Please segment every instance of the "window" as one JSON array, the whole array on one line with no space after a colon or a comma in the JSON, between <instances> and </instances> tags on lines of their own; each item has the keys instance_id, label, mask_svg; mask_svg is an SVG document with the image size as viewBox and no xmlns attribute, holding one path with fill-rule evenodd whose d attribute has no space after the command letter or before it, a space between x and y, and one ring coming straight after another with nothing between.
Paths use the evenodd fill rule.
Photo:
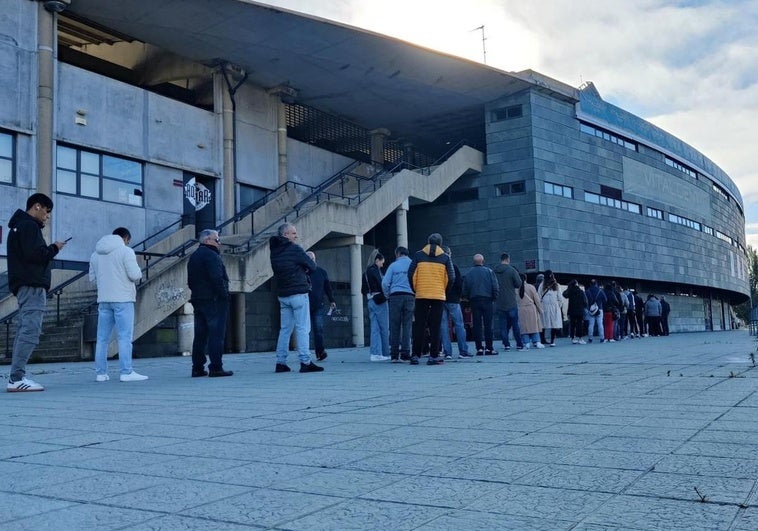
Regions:
<instances>
[{"instance_id":1,"label":"window","mask_svg":"<svg viewBox=\"0 0 758 531\"><path fill-rule=\"evenodd\" d=\"M523 116L523 112L522 105L520 104L499 109L493 110L491 114L491 121L494 122L510 119L518 118Z\"/></svg>"},{"instance_id":2,"label":"window","mask_svg":"<svg viewBox=\"0 0 758 531\"><path fill-rule=\"evenodd\" d=\"M585 201L591 203L603 205L631 212L637 214L641 214L641 205L634 203L608 197L585 191Z\"/></svg>"},{"instance_id":3,"label":"window","mask_svg":"<svg viewBox=\"0 0 758 531\"><path fill-rule=\"evenodd\" d=\"M624 147L631 150L636 151L638 150L638 146L636 142L601 128L582 122L580 122L580 131L587 134L606 140Z\"/></svg>"},{"instance_id":4,"label":"window","mask_svg":"<svg viewBox=\"0 0 758 531\"><path fill-rule=\"evenodd\" d=\"M714 231L711 227L703 225L702 227L702 231L712 236L713 234L714 236Z\"/></svg>"},{"instance_id":5,"label":"window","mask_svg":"<svg viewBox=\"0 0 758 531\"><path fill-rule=\"evenodd\" d=\"M730 244L734 244L732 238L724 234L717 230L716 232L715 230L716 236L716 237Z\"/></svg>"},{"instance_id":6,"label":"window","mask_svg":"<svg viewBox=\"0 0 758 531\"><path fill-rule=\"evenodd\" d=\"M669 214L669 221L678 224L683 225L696 230L701 231L702 227L700 223L684 217L678 216L673 214Z\"/></svg>"},{"instance_id":7,"label":"window","mask_svg":"<svg viewBox=\"0 0 758 531\"><path fill-rule=\"evenodd\" d=\"M664 219L664 214L661 210L649 207L647 207L647 216L662 220Z\"/></svg>"},{"instance_id":8,"label":"window","mask_svg":"<svg viewBox=\"0 0 758 531\"><path fill-rule=\"evenodd\" d=\"M697 172L693 169L665 155L665 163L669 166L674 168L696 179L698 178Z\"/></svg>"},{"instance_id":9,"label":"window","mask_svg":"<svg viewBox=\"0 0 758 531\"><path fill-rule=\"evenodd\" d=\"M712 189L720 196L721 196L724 200L729 201L729 197L727 193L719 186L714 183L712 183Z\"/></svg>"},{"instance_id":10,"label":"window","mask_svg":"<svg viewBox=\"0 0 758 531\"><path fill-rule=\"evenodd\" d=\"M557 195L573 199L573 188L553 183L545 182L544 185L544 193L551 195Z\"/></svg>"},{"instance_id":11,"label":"window","mask_svg":"<svg viewBox=\"0 0 758 531\"><path fill-rule=\"evenodd\" d=\"M14 155L15 151L14 146L15 137L13 135L0 131L0 183L14 183Z\"/></svg>"},{"instance_id":12,"label":"window","mask_svg":"<svg viewBox=\"0 0 758 531\"><path fill-rule=\"evenodd\" d=\"M92 152L72 147L58 145L57 150L56 190L62 193L136 206L143 206L143 165L139 162L115 156Z\"/></svg>"},{"instance_id":13,"label":"window","mask_svg":"<svg viewBox=\"0 0 758 531\"><path fill-rule=\"evenodd\" d=\"M525 193L525 181L517 181L519 182L508 183L504 183L496 186L496 196L517 195Z\"/></svg>"}]
</instances>

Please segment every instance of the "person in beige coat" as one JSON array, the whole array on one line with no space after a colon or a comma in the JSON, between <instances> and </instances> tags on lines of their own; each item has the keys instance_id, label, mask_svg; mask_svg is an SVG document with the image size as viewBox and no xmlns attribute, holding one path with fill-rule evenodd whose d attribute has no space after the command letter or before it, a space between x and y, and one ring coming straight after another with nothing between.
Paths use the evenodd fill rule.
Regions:
<instances>
[{"instance_id":1,"label":"person in beige coat","mask_svg":"<svg viewBox=\"0 0 758 531\"><path fill-rule=\"evenodd\" d=\"M526 275L521 273L522 285L516 292L516 297L518 305L518 315L521 331L523 346L528 349L531 343L536 348L541 349L545 346L540 342L539 333L541 329L541 319L542 307L540 298L535 287L526 282Z\"/></svg>"}]
</instances>

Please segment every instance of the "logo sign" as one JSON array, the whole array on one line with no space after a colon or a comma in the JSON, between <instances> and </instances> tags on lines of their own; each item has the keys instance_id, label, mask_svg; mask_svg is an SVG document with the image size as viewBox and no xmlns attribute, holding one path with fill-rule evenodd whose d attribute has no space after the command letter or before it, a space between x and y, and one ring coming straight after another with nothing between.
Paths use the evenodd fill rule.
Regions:
<instances>
[{"instance_id":1,"label":"logo sign","mask_svg":"<svg viewBox=\"0 0 758 531\"><path fill-rule=\"evenodd\" d=\"M201 183L197 182L193 176L184 186L184 193L185 197L195 209L196 211L200 211L211 202L212 195L210 190Z\"/></svg>"},{"instance_id":2,"label":"logo sign","mask_svg":"<svg viewBox=\"0 0 758 531\"><path fill-rule=\"evenodd\" d=\"M525 264L525 269L529 270L536 269L536 260L525 260L524 266Z\"/></svg>"}]
</instances>

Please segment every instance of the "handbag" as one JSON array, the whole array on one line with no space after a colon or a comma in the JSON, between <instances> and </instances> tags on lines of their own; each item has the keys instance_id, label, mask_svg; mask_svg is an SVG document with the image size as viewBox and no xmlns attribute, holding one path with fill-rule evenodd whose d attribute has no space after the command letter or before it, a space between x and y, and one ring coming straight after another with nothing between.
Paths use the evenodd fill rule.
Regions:
<instances>
[{"instance_id":1,"label":"handbag","mask_svg":"<svg viewBox=\"0 0 758 531\"><path fill-rule=\"evenodd\" d=\"M375 293L371 300L372 300L378 305L385 303L387 299L383 292L377 292L379 293Z\"/></svg>"}]
</instances>

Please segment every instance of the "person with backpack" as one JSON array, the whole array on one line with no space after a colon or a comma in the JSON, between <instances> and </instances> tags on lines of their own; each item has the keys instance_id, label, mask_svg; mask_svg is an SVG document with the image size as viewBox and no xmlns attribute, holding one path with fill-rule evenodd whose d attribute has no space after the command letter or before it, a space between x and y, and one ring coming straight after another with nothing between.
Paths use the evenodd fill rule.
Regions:
<instances>
[{"instance_id":1,"label":"person with backpack","mask_svg":"<svg viewBox=\"0 0 758 531\"><path fill-rule=\"evenodd\" d=\"M597 333L601 339L601 343L605 342L604 336L603 313L604 306L607 300L605 293L599 287L596 279L592 279L589 287L586 292L588 307L589 319L588 338L588 342L592 343L592 339L595 329L597 325Z\"/></svg>"}]
</instances>

